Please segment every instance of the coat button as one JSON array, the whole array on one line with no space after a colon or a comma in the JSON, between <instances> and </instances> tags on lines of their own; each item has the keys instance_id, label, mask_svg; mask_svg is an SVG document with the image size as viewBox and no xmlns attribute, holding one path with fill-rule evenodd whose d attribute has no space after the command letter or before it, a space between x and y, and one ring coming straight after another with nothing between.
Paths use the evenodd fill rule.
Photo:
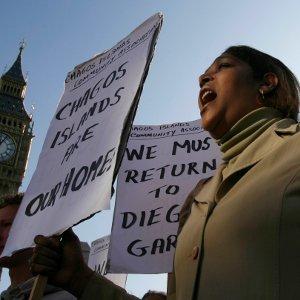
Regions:
<instances>
[{"instance_id":1,"label":"coat button","mask_svg":"<svg viewBox=\"0 0 300 300\"><path fill-rule=\"evenodd\" d=\"M197 258L199 254L199 247L197 246L195 246L192 251L191 257L193 258L191 259L195 259L193 260L197 259Z\"/></svg>"}]
</instances>

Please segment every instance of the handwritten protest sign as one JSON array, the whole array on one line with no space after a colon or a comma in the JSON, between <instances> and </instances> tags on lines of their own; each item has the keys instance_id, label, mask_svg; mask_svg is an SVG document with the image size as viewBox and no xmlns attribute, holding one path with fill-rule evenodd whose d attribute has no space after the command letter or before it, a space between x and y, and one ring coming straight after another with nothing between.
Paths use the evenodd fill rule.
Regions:
<instances>
[{"instance_id":1,"label":"handwritten protest sign","mask_svg":"<svg viewBox=\"0 0 300 300\"><path fill-rule=\"evenodd\" d=\"M179 123L156 126L133 126L126 152L118 177L117 194L111 240L111 246L109 254L110 265L109 272L122 273L162 273L171 271L177 235L178 221L178 215L180 208L188 194L199 180L210 176L214 173L219 161L219 150L211 137L203 130L198 121Z\"/></svg>"},{"instance_id":2,"label":"handwritten protest sign","mask_svg":"<svg viewBox=\"0 0 300 300\"><path fill-rule=\"evenodd\" d=\"M97 274L103 275L108 279L119 286L123 288L125 288L126 281L127 277L127 274L110 274L106 273L107 261L108 252L109 248L110 240L110 236L107 236L100 238L92 242L91 246L91 250L88 263L89 267L94 270Z\"/></svg>"},{"instance_id":3,"label":"handwritten protest sign","mask_svg":"<svg viewBox=\"0 0 300 300\"><path fill-rule=\"evenodd\" d=\"M30 183L15 220L8 240L2 256L10 255L14 251L32 245L34 236L38 234L49 235L61 232L84 219L101 210L109 208L113 180L122 157L131 125L145 78L152 58L155 44L162 22L162 14L155 14L115 46L109 50L76 67L73 71L68 74L65 81L65 90L49 127L36 170Z\"/></svg>"}]
</instances>

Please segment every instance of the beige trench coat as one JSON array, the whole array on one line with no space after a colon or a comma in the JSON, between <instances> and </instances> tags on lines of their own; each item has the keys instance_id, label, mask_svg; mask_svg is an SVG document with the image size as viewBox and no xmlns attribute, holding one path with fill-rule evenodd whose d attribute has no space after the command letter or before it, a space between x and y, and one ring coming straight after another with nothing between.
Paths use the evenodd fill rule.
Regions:
<instances>
[{"instance_id":1,"label":"beige trench coat","mask_svg":"<svg viewBox=\"0 0 300 300\"><path fill-rule=\"evenodd\" d=\"M300 126L290 119L283 119L272 126L245 149L239 156L236 162L236 167L220 185L222 165L216 175L207 182L200 182L188 198L181 215L181 223L186 223L180 229L174 262L174 273L169 276L168 289L168 299L186 300L243 299L300 299L300 132Z\"/></svg>"}]
</instances>

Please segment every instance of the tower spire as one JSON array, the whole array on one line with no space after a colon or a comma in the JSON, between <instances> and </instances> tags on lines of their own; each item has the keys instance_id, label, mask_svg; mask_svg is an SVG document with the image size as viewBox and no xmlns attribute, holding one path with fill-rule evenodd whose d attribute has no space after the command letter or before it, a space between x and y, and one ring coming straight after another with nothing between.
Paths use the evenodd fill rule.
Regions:
<instances>
[{"instance_id":1,"label":"tower spire","mask_svg":"<svg viewBox=\"0 0 300 300\"><path fill-rule=\"evenodd\" d=\"M19 82L23 84L26 84L22 71L22 53L24 49L26 44L24 39L20 42L19 47L19 53L15 61L11 67L3 76L8 77Z\"/></svg>"},{"instance_id":2,"label":"tower spire","mask_svg":"<svg viewBox=\"0 0 300 300\"><path fill-rule=\"evenodd\" d=\"M20 51L19 55L21 55L22 52L26 46L26 42L24 38L19 44L19 53Z\"/></svg>"}]
</instances>

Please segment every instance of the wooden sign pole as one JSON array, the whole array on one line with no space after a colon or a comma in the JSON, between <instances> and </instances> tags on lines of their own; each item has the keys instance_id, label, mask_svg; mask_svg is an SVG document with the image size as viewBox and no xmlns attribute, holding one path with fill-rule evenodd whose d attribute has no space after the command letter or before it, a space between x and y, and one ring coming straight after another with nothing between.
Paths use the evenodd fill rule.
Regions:
<instances>
[{"instance_id":1,"label":"wooden sign pole","mask_svg":"<svg viewBox=\"0 0 300 300\"><path fill-rule=\"evenodd\" d=\"M44 291L47 284L48 277L42 275L38 275L35 279L34 284L32 288L31 293L29 299L30 300L41 300L43 297Z\"/></svg>"}]
</instances>

